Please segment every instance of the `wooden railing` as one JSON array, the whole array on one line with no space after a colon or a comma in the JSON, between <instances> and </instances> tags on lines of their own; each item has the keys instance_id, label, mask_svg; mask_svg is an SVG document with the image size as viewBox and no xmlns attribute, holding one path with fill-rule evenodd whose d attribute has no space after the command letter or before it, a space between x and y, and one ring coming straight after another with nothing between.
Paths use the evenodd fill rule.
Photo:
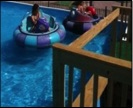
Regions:
<instances>
[{"instance_id":1,"label":"wooden railing","mask_svg":"<svg viewBox=\"0 0 133 108\"><path fill-rule=\"evenodd\" d=\"M131 28L132 27L131 22L131 12L132 14L131 10L132 11L130 7L117 6L113 6L113 10L117 9L118 7L120 10L120 12L119 19L121 23L120 27L119 31L120 29L120 32L118 36L116 35L118 34L116 29L117 25L116 25L118 18L115 19L112 24L112 37L111 35L112 39L111 52L112 57L113 56L116 56L116 51L115 53L116 49L115 51L117 40L119 42L117 54L119 55L116 57L121 58L122 58L122 53L124 53L124 57L126 58L129 54L129 50L132 50L128 48L130 47L128 46L130 46L131 49L131 43L132 39ZM122 48L123 44L127 44L125 46L125 48L123 48L124 51L122 51ZM123 24L127 24L126 29L125 31L124 28ZM124 39L123 38L127 40L125 41L121 40ZM117 39L117 37L119 37L118 40Z\"/></svg>"},{"instance_id":2,"label":"wooden railing","mask_svg":"<svg viewBox=\"0 0 133 108\"><path fill-rule=\"evenodd\" d=\"M117 81L122 83L122 93L121 102L120 106L126 106L127 93L129 84L131 86L132 81L130 80L132 79L131 74L132 76L131 67L131 62L117 58L115 58L115 49L114 49L116 41L116 25L117 19L121 13L121 10L123 10L127 13L125 10L129 10L122 7L114 7L114 11L98 23L88 31L82 35L68 46L61 44L54 44L53 47L53 106L56 107L66 107L65 100L65 65L69 65L69 74L68 95L68 102L67 106L74 107L83 107L96 106L97 100L100 98L106 87L108 84L108 89L107 106L113 106L113 81ZM106 27L110 24L111 23L113 28L112 37L112 43L111 52L111 56L109 56L98 54L83 50L82 47L84 46ZM79 94L75 100L73 98L73 70L75 67L81 69L81 76L80 80L81 82L81 89ZM87 83L85 83L85 79L86 73L87 71L91 72L93 75ZM127 34L128 36L129 34L129 30Z\"/></svg>"}]
</instances>

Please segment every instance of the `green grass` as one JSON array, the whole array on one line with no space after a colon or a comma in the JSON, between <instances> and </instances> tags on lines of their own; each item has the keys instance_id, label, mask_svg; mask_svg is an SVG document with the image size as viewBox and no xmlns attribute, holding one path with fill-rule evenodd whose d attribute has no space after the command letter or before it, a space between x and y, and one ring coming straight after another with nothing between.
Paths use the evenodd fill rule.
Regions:
<instances>
[{"instance_id":1,"label":"green grass","mask_svg":"<svg viewBox=\"0 0 133 108\"><path fill-rule=\"evenodd\" d=\"M72 2L73 1L58 1L57 4L61 6L70 6Z\"/></svg>"},{"instance_id":2,"label":"green grass","mask_svg":"<svg viewBox=\"0 0 133 108\"><path fill-rule=\"evenodd\" d=\"M117 42L116 45L116 57L119 58L130 61L132 61L132 43L126 42L123 41L121 45L122 45L121 50L121 54L120 58L119 55L120 49L119 51L120 47L120 42Z\"/></svg>"}]
</instances>

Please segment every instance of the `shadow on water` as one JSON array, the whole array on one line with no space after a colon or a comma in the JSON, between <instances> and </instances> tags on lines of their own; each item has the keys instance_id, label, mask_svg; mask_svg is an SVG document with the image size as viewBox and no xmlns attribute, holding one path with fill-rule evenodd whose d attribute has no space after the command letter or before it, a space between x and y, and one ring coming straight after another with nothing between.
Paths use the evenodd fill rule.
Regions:
<instances>
[{"instance_id":1,"label":"shadow on water","mask_svg":"<svg viewBox=\"0 0 133 108\"><path fill-rule=\"evenodd\" d=\"M77 34L76 34L67 30L66 31L66 38L65 36L64 40L63 40L59 43L62 43L68 45L75 40L81 35Z\"/></svg>"},{"instance_id":2,"label":"shadow on water","mask_svg":"<svg viewBox=\"0 0 133 108\"><path fill-rule=\"evenodd\" d=\"M22 65L26 64L36 61L38 59L40 58L38 57L47 56L48 53L51 49L51 47L47 47L43 49L28 48L24 48L19 46L15 43L13 39L11 40L9 40L3 43L1 47L2 47L1 50L1 55L2 61L6 62L6 63L10 64L19 65L17 64Z\"/></svg>"}]
</instances>

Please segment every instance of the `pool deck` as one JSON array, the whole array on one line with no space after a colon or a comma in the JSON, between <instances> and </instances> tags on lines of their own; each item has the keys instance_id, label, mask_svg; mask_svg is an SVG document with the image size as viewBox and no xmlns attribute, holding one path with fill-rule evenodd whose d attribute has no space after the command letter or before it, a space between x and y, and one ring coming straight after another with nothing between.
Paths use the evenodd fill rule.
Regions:
<instances>
[{"instance_id":1,"label":"pool deck","mask_svg":"<svg viewBox=\"0 0 133 108\"><path fill-rule=\"evenodd\" d=\"M122 5L118 2L112 1L94 1L94 5L96 9L97 8L103 9L107 6L108 9L111 10L112 10L112 6L115 5L120 5L118 6Z\"/></svg>"}]
</instances>

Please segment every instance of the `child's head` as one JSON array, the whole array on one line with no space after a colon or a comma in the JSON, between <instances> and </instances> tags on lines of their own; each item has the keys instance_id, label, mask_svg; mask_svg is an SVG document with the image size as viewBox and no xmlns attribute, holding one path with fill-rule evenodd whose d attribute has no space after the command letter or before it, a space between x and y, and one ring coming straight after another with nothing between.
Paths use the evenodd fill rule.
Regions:
<instances>
[{"instance_id":1,"label":"child's head","mask_svg":"<svg viewBox=\"0 0 133 108\"><path fill-rule=\"evenodd\" d=\"M34 4L32 8L32 15L37 15L37 14L39 11L39 5L38 4Z\"/></svg>"}]
</instances>

